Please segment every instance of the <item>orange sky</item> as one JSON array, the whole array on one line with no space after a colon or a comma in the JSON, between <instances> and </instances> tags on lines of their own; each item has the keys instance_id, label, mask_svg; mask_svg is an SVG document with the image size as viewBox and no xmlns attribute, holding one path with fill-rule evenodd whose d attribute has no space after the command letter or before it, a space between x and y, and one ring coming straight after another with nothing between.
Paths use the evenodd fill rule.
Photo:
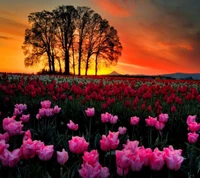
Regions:
<instances>
[{"instance_id":1,"label":"orange sky","mask_svg":"<svg viewBox=\"0 0 200 178\"><path fill-rule=\"evenodd\" d=\"M25 29L28 28L28 15L32 12L47 10L52 10L60 5L89 6L103 17L107 19L111 25L117 29L123 48L122 55L119 60L117 66L107 69L102 70L98 73L108 73L114 70L122 74L160 74L178 72L196 73L200 71L200 29L199 16L200 0L181 0L168 1L162 0L83 0L36 0L32 1L20 0L7 0L4 2L0 2L0 72L21 72L30 73L37 72L39 68L24 68L24 56L21 47L23 43Z\"/></svg>"}]
</instances>

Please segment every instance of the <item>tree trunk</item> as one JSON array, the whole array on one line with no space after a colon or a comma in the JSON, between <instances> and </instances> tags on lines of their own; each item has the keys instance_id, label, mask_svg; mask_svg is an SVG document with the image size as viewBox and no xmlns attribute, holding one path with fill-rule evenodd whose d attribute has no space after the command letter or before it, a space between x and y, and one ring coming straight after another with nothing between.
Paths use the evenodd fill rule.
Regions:
<instances>
[{"instance_id":1,"label":"tree trunk","mask_svg":"<svg viewBox=\"0 0 200 178\"><path fill-rule=\"evenodd\" d=\"M90 54L89 52L87 56L86 62L85 75L87 76L89 65L89 59L91 55Z\"/></svg>"},{"instance_id":2,"label":"tree trunk","mask_svg":"<svg viewBox=\"0 0 200 178\"><path fill-rule=\"evenodd\" d=\"M65 50L65 74L68 75L70 74L69 67L69 51L67 50Z\"/></svg>"},{"instance_id":3,"label":"tree trunk","mask_svg":"<svg viewBox=\"0 0 200 178\"><path fill-rule=\"evenodd\" d=\"M96 54L95 65L95 76L97 76L98 68L98 53Z\"/></svg>"},{"instance_id":4,"label":"tree trunk","mask_svg":"<svg viewBox=\"0 0 200 178\"><path fill-rule=\"evenodd\" d=\"M78 64L78 74L80 77L81 73L81 62L82 54L81 47L79 47L79 51ZM82 44L78 44L81 45L82 47Z\"/></svg>"},{"instance_id":5,"label":"tree trunk","mask_svg":"<svg viewBox=\"0 0 200 178\"><path fill-rule=\"evenodd\" d=\"M54 54L52 54L52 72L55 73L55 63Z\"/></svg>"},{"instance_id":6,"label":"tree trunk","mask_svg":"<svg viewBox=\"0 0 200 178\"><path fill-rule=\"evenodd\" d=\"M48 61L49 71L51 74L52 70L51 57L49 53L47 52L48 57Z\"/></svg>"},{"instance_id":7,"label":"tree trunk","mask_svg":"<svg viewBox=\"0 0 200 178\"><path fill-rule=\"evenodd\" d=\"M59 69L60 74L62 74L62 68L61 64L60 59L58 59Z\"/></svg>"}]
</instances>

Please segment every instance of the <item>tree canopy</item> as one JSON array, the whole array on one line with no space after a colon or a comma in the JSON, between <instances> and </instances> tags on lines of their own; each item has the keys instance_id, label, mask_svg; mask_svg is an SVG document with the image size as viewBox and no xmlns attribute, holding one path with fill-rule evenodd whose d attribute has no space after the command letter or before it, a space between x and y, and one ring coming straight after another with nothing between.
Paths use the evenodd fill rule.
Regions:
<instances>
[{"instance_id":1,"label":"tree canopy","mask_svg":"<svg viewBox=\"0 0 200 178\"><path fill-rule=\"evenodd\" d=\"M81 71L85 71L86 76L88 73L88 69L93 69L96 76L99 70L117 64L118 60L122 53L122 46L116 30L113 26L110 26L109 22L98 14L88 7L82 7L64 6L64 5L58 7L51 12L45 10L38 12L30 13L28 20L31 26L25 30L25 38L22 47L25 57L24 61L25 67L32 67L41 63L48 68L49 73L54 73L57 71L62 72L64 68L64 73L68 75L71 73L81 75Z\"/></svg>"}]
</instances>

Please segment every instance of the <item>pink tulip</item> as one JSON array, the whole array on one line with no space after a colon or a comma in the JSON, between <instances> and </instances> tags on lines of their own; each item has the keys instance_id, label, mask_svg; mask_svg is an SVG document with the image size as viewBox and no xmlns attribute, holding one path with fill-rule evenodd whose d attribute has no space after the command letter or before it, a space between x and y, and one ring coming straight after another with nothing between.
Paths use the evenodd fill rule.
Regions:
<instances>
[{"instance_id":1,"label":"pink tulip","mask_svg":"<svg viewBox=\"0 0 200 178\"><path fill-rule=\"evenodd\" d=\"M71 119L70 121L67 125L67 126L70 130L74 130L74 131L78 130L78 124L75 124Z\"/></svg>"},{"instance_id":2,"label":"pink tulip","mask_svg":"<svg viewBox=\"0 0 200 178\"><path fill-rule=\"evenodd\" d=\"M23 145L22 143L20 150L21 148L22 155L24 159L29 159L35 157L36 153L36 146L35 142L33 142L30 138L28 139L23 141Z\"/></svg>"},{"instance_id":3,"label":"pink tulip","mask_svg":"<svg viewBox=\"0 0 200 178\"><path fill-rule=\"evenodd\" d=\"M128 168L124 170L122 168L118 167L117 167L117 174L120 176L126 176L128 174L129 170Z\"/></svg>"},{"instance_id":4,"label":"pink tulip","mask_svg":"<svg viewBox=\"0 0 200 178\"><path fill-rule=\"evenodd\" d=\"M16 116L12 116L14 117L8 117L3 119L3 128L5 131L5 129L10 123L15 122L15 120Z\"/></svg>"},{"instance_id":5,"label":"pink tulip","mask_svg":"<svg viewBox=\"0 0 200 178\"><path fill-rule=\"evenodd\" d=\"M157 118L154 118L150 116L146 119L145 120L145 121L147 125L147 126L154 127L157 121Z\"/></svg>"},{"instance_id":6,"label":"pink tulip","mask_svg":"<svg viewBox=\"0 0 200 178\"><path fill-rule=\"evenodd\" d=\"M21 111L23 112L23 111L27 110L27 105L25 104L15 104L15 108L16 108Z\"/></svg>"},{"instance_id":7,"label":"pink tulip","mask_svg":"<svg viewBox=\"0 0 200 178\"><path fill-rule=\"evenodd\" d=\"M126 134L127 129L125 128L127 127L119 127L118 130L120 135L122 135Z\"/></svg>"},{"instance_id":8,"label":"pink tulip","mask_svg":"<svg viewBox=\"0 0 200 178\"><path fill-rule=\"evenodd\" d=\"M23 112L24 111L17 109L19 108L14 108L14 111L13 116L17 116L22 114Z\"/></svg>"},{"instance_id":9,"label":"pink tulip","mask_svg":"<svg viewBox=\"0 0 200 178\"><path fill-rule=\"evenodd\" d=\"M43 108L47 109L51 107L51 101L47 100L46 100L44 101L43 101L40 103L42 108Z\"/></svg>"},{"instance_id":10,"label":"pink tulip","mask_svg":"<svg viewBox=\"0 0 200 178\"><path fill-rule=\"evenodd\" d=\"M130 163L130 169L133 171L140 171L141 170L144 163L143 159L141 159L140 155L137 153L136 155L132 155L130 159L131 160Z\"/></svg>"},{"instance_id":11,"label":"pink tulip","mask_svg":"<svg viewBox=\"0 0 200 178\"><path fill-rule=\"evenodd\" d=\"M150 161L150 159L152 152L151 148L146 148L146 149L142 146L141 148L140 146L139 154L144 163L144 166L148 166Z\"/></svg>"},{"instance_id":12,"label":"pink tulip","mask_svg":"<svg viewBox=\"0 0 200 178\"><path fill-rule=\"evenodd\" d=\"M6 144L9 140L9 134L6 132L3 134L0 133L0 140L5 140Z\"/></svg>"},{"instance_id":13,"label":"pink tulip","mask_svg":"<svg viewBox=\"0 0 200 178\"><path fill-rule=\"evenodd\" d=\"M4 151L5 149L9 148L9 144L6 144L5 140L0 140L0 156Z\"/></svg>"},{"instance_id":14,"label":"pink tulip","mask_svg":"<svg viewBox=\"0 0 200 178\"><path fill-rule=\"evenodd\" d=\"M198 123L195 121L193 122L189 122L188 125L188 130L192 132L198 132L200 128Z\"/></svg>"},{"instance_id":15,"label":"pink tulip","mask_svg":"<svg viewBox=\"0 0 200 178\"><path fill-rule=\"evenodd\" d=\"M20 118L20 120L24 123L28 122L30 118L30 114L26 114L28 115L22 115Z\"/></svg>"},{"instance_id":16,"label":"pink tulip","mask_svg":"<svg viewBox=\"0 0 200 178\"><path fill-rule=\"evenodd\" d=\"M197 142L199 135L200 134L198 134L194 132L195 133L188 133L188 142L193 144Z\"/></svg>"},{"instance_id":17,"label":"pink tulip","mask_svg":"<svg viewBox=\"0 0 200 178\"><path fill-rule=\"evenodd\" d=\"M82 155L83 161L84 165L86 162L91 165L95 165L99 160L99 155L97 151L98 150L93 150L89 152L85 151L83 157Z\"/></svg>"},{"instance_id":18,"label":"pink tulip","mask_svg":"<svg viewBox=\"0 0 200 178\"><path fill-rule=\"evenodd\" d=\"M89 143L87 142L86 141L83 137L75 136L74 136L71 138L73 139L68 141L69 145L69 148L72 153L79 154L83 153L83 152L88 150L88 147Z\"/></svg>"},{"instance_id":19,"label":"pink tulip","mask_svg":"<svg viewBox=\"0 0 200 178\"><path fill-rule=\"evenodd\" d=\"M125 144L123 144L123 148L127 150L131 150L132 153L135 154L137 150L139 143L140 142L136 140L134 141L127 140L127 143Z\"/></svg>"},{"instance_id":20,"label":"pink tulip","mask_svg":"<svg viewBox=\"0 0 200 178\"><path fill-rule=\"evenodd\" d=\"M45 161L47 161L51 159L53 155L54 150L54 146L52 145L46 145L48 146L44 146L41 148L40 149L38 152L38 156L40 160Z\"/></svg>"},{"instance_id":21,"label":"pink tulip","mask_svg":"<svg viewBox=\"0 0 200 178\"><path fill-rule=\"evenodd\" d=\"M136 116L134 116L130 118L130 124L134 126L138 125L138 124L140 120L140 118Z\"/></svg>"},{"instance_id":22,"label":"pink tulip","mask_svg":"<svg viewBox=\"0 0 200 178\"><path fill-rule=\"evenodd\" d=\"M57 161L60 165L64 165L67 161L69 157L68 155L68 151L67 153L64 148L63 148L61 152L57 151Z\"/></svg>"},{"instance_id":23,"label":"pink tulip","mask_svg":"<svg viewBox=\"0 0 200 178\"><path fill-rule=\"evenodd\" d=\"M100 174L100 178L108 178L110 176L109 169L106 167L101 167Z\"/></svg>"},{"instance_id":24,"label":"pink tulip","mask_svg":"<svg viewBox=\"0 0 200 178\"><path fill-rule=\"evenodd\" d=\"M60 108L56 105L55 107L54 105L53 111L56 115L57 114L60 112L61 108Z\"/></svg>"},{"instance_id":25,"label":"pink tulip","mask_svg":"<svg viewBox=\"0 0 200 178\"><path fill-rule=\"evenodd\" d=\"M161 151L157 149L159 148L155 148L150 157L150 163L149 161L150 165L150 168L155 171L158 171L162 169L164 165L165 161L164 163L164 153Z\"/></svg>"},{"instance_id":26,"label":"pink tulip","mask_svg":"<svg viewBox=\"0 0 200 178\"><path fill-rule=\"evenodd\" d=\"M7 131L9 135L13 136L14 135L19 135L23 133L22 128L23 128L22 121L15 121L9 124L5 127L5 131Z\"/></svg>"},{"instance_id":27,"label":"pink tulip","mask_svg":"<svg viewBox=\"0 0 200 178\"><path fill-rule=\"evenodd\" d=\"M100 174L101 169L101 165L99 163L94 165L91 165L86 162L86 163L81 165L81 169L79 170L79 174L80 174L82 178L98 178Z\"/></svg>"},{"instance_id":28,"label":"pink tulip","mask_svg":"<svg viewBox=\"0 0 200 178\"><path fill-rule=\"evenodd\" d=\"M111 117L113 117L112 114L111 114L107 112L106 113L102 113L101 115L101 119L102 123L106 123L109 122Z\"/></svg>"},{"instance_id":29,"label":"pink tulip","mask_svg":"<svg viewBox=\"0 0 200 178\"><path fill-rule=\"evenodd\" d=\"M116 159L116 163L117 167L121 168L122 169L128 169L131 163L131 158L130 160L131 155L131 151L130 150L126 150L124 149L120 151L118 150L115 151Z\"/></svg>"},{"instance_id":30,"label":"pink tulip","mask_svg":"<svg viewBox=\"0 0 200 178\"><path fill-rule=\"evenodd\" d=\"M31 134L30 130L27 130L24 134L23 140L26 140L31 139Z\"/></svg>"},{"instance_id":31,"label":"pink tulip","mask_svg":"<svg viewBox=\"0 0 200 178\"><path fill-rule=\"evenodd\" d=\"M95 114L95 109L93 108L87 108L87 110L85 110L85 112L88 118L89 117L93 117Z\"/></svg>"},{"instance_id":32,"label":"pink tulip","mask_svg":"<svg viewBox=\"0 0 200 178\"><path fill-rule=\"evenodd\" d=\"M164 114L162 112L159 116L159 122L166 123L167 122L169 117L168 118L168 114Z\"/></svg>"},{"instance_id":33,"label":"pink tulip","mask_svg":"<svg viewBox=\"0 0 200 178\"><path fill-rule=\"evenodd\" d=\"M102 140L100 140L100 146L103 151L107 151L111 149L116 149L118 147L119 143L119 138L118 140L119 132L110 132L109 130L109 133L107 137L104 135L102 136Z\"/></svg>"},{"instance_id":34,"label":"pink tulip","mask_svg":"<svg viewBox=\"0 0 200 178\"><path fill-rule=\"evenodd\" d=\"M166 126L165 125L163 122L157 121L155 125L156 130L160 130L158 131L162 130L164 130L162 129Z\"/></svg>"},{"instance_id":35,"label":"pink tulip","mask_svg":"<svg viewBox=\"0 0 200 178\"><path fill-rule=\"evenodd\" d=\"M178 171L176 170L180 169L180 167L184 159L180 154L180 151L173 150L169 148L164 148L164 157L166 164L168 168L168 169ZM182 153L182 150L181 151Z\"/></svg>"},{"instance_id":36,"label":"pink tulip","mask_svg":"<svg viewBox=\"0 0 200 178\"><path fill-rule=\"evenodd\" d=\"M13 167L17 165L16 164L19 162L21 154L21 153L20 149L16 149L11 152L6 149L5 149L3 153L0 155L0 159L2 163L3 166Z\"/></svg>"},{"instance_id":37,"label":"pink tulip","mask_svg":"<svg viewBox=\"0 0 200 178\"><path fill-rule=\"evenodd\" d=\"M110 119L110 123L113 124L117 123L118 119L118 116L114 115L116 116L112 116Z\"/></svg>"},{"instance_id":38,"label":"pink tulip","mask_svg":"<svg viewBox=\"0 0 200 178\"><path fill-rule=\"evenodd\" d=\"M190 124L192 122L196 122L196 115L192 116L193 115L189 115L187 118L187 124Z\"/></svg>"}]
</instances>

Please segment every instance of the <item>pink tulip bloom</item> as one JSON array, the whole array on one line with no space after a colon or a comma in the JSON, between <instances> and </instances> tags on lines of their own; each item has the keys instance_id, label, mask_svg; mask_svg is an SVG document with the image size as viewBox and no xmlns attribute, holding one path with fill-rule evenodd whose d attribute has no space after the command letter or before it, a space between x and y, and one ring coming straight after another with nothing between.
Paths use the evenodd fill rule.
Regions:
<instances>
[{"instance_id":1,"label":"pink tulip bloom","mask_svg":"<svg viewBox=\"0 0 200 178\"><path fill-rule=\"evenodd\" d=\"M89 143L87 142L86 141L83 137L75 136L74 136L71 138L73 139L68 141L69 145L69 148L72 153L79 154L83 153L83 152L88 150Z\"/></svg>"},{"instance_id":2,"label":"pink tulip bloom","mask_svg":"<svg viewBox=\"0 0 200 178\"><path fill-rule=\"evenodd\" d=\"M122 135L126 134L127 130L126 127L119 127L118 130L120 135Z\"/></svg>"},{"instance_id":3,"label":"pink tulip bloom","mask_svg":"<svg viewBox=\"0 0 200 178\"><path fill-rule=\"evenodd\" d=\"M30 118L30 114L26 114L28 115L22 115L20 118L20 120L24 123L28 122Z\"/></svg>"},{"instance_id":4,"label":"pink tulip bloom","mask_svg":"<svg viewBox=\"0 0 200 178\"><path fill-rule=\"evenodd\" d=\"M63 148L61 152L57 151L57 161L60 165L64 165L67 161L69 157L68 155L68 151L67 153L64 148Z\"/></svg>"},{"instance_id":5,"label":"pink tulip bloom","mask_svg":"<svg viewBox=\"0 0 200 178\"><path fill-rule=\"evenodd\" d=\"M15 104L15 108L16 108L21 111L23 112L23 111L27 110L27 105L25 104Z\"/></svg>"},{"instance_id":6,"label":"pink tulip bloom","mask_svg":"<svg viewBox=\"0 0 200 178\"><path fill-rule=\"evenodd\" d=\"M22 121L15 121L11 123L6 126L5 131L7 131L9 135L13 136L14 135L19 135L23 133L22 128L23 128Z\"/></svg>"},{"instance_id":7,"label":"pink tulip bloom","mask_svg":"<svg viewBox=\"0 0 200 178\"><path fill-rule=\"evenodd\" d=\"M118 116L114 115L116 116L112 116L110 119L110 123L113 124L117 123L118 119Z\"/></svg>"},{"instance_id":8,"label":"pink tulip bloom","mask_svg":"<svg viewBox=\"0 0 200 178\"><path fill-rule=\"evenodd\" d=\"M155 171L158 171L162 169L164 165L165 161L164 163L164 153L161 151L157 149L159 148L155 148L150 157L150 163L149 161L150 167L151 169Z\"/></svg>"},{"instance_id":9,"label":"pink tulip bloom","mask_svg":"<svg viewBox=\"0 0 200 178\"><path fill-rule=\"evenodd\" d=\"M5 140L0 140L0 156L4 151L5 149L9 148L9 144L6 144Z\"/></svg>"},{"instance_id":10,"label":"pink tulip bloom","mask_svg":"<svg viewBox=\"0 0 200 178\"><path fill-rule=\"evenodd\" d=\"M188 133L188 142L193 144L197 142L199 135L200 134L198 134L194 132L195 133Z\"/></svg>"},{"instance_id":11,"label":"pink tulip bloom","mask_svg":"<svg viewBox=\"0 0 200 178\"><path fill-rule=\"evenodd\" d=\"M82 178L96 178L100 177L101 167L101 165L99 163L94 165L91 165L86 162L86 163L81 165L81 169L79 170L79 174L80 174Z\"/></svg>"},{"instance_id":12,"label":"pink tulip bloom","mask_svg":"<svg viewBox=\"0 0 200 178\"><path fill-rule=\"evenodd\" d=\"M93 108L87 108L87 110L85 110L86 116L89 117L93 117L95 114L95 109Z\"/></svg>"},{"instance_id":13,"label":"pink tulip bloom","mask_svg":"<svg viewBox=\"0 0 200 178\"><path fill-rule=\"evenodd\" d=\"M26 140L31 139L31 134L30 130L27 130L24 134L23 140Z\"/></svg>"},{"instance_id":14,"label":"pink tulip bloom","mask_svg":"<svg viewBox=\"0 0 200 178\"><path fill-rule=\"evenodd\" d=\"M150 116L146 119L145 120L145 121L147 125L147 126L154 127L157 121L157 118L154 118Z\"/></svg>"},{"instance_id":15,"label":"pink tulip bloom","mask_svg":"<svg viewBox=\"0 0 200 178\"><path fill-rule=\"evenodd\" d=\"M109 133L107 137L104 135L102 136L102 140L100 140L100 146L103 151L107 151L111 149L113 150L117 148L119 144L119 138L118 140L119 132L110 132L109 130Z\"/></svg>"},{"instance_id":16,"label":"pink tulip bloom","mask_svg":"<svg viewBox=\"0 0 200 178\"><path fill-rule=\"evenodd\" d=\"M14 108L14 111L13 116L17 116L22 114L23 112L24 111L17 109L19 108Z\"/></svg>"},{"instance_id":17,"label":"pink tulip bloom","mask_svg":"<svg viewBox=\"0 0 200 178\"><path fill-rule=\"evenodd\" d=\"M155 125L156 130L160 130L158 131L162 130L164 130L162 129L166 126L165 125L163 122L157 121Z\"/></svg>"},{"instance_id":18,"label":"pink tulip bloom","mask_svg":"<svg viewBox=\"0 0 200 178\"><path fill-rule=\"evenodd\" d=\"M190 124L192 122L196 122L196 115L192 116L193 115L189 115L187 118L187 124Z\"/></svg>"},{"instance_id":19,"label":"pink tulip bloom","mask_svg":"<svg viewBox=\"0 0 200 178\"><path fill-rule=\"evenodd\" d=\"M0 133L0 140L5 140L6 144L9 140L9 136L10 137L8 133L6 132L3 134Z\"/></svg>"},{"instance_id":20,"label":"pink tulip bloom","mask_svg":"<svg viewBox=\"0 0 200 178\"><path fill-rule=\"evenodd\" d=\"M70 121L67 125L67 126L70 130L74 130L74 131L78 130L78 124L75 124L71 119Z\"/></svg>"},{"instance_id":21,"label":"pink tulip bloom","mask_svg":"<svg viewBox=\"0 0 200 178\"><path fill-rule=\"evenodd\" d=\"M99 160L99 155L97 150L93 150L89 152L85 151L83 157L82 155L83 161L84 165L86 162L91 165L95 165Z\"/></svg>"},{"instance_id":22,"label":"pink tulip bloom","mask_svg":"<svg viewBox=\"0 0 200 178\"><path fill-rule=\"evenodd\" d=\"M53 111L56 115L57 114L60 112L61 108L56 105L55 107L54 105Z\"/></svg>"},{"instance_id":23,"label":"pink tulip bloom","mask_svg":"<svg viewBox=\"0 0 200 178\"><path fill-rule=\"evenodd\" d=\"M15 122L15 120L16 116L12 116L14 117L8 117L3 119L3 128L5 131L5 129L10 123Z\"/></svg>"},{"instance_id":24,"label":"pink tulip bloom","mask_svg":"<svg viewBox=\"0 0 200 178\"><path fill-rule=\"evenodd\" d=\"M130 124L134 126L138 125L138 124L140 120L140 118L136 116L132 116L130 119Z\"/></svg>"},{"instance_id":25,"label":"pink tulip bloom","mask_svg":"<svg viewBox=\"0 0 200 178\"><path fill-rule=\"evenodd\" d=\"M117 166L117 174L120 176L126 176L128 174L129 170L128 168L124 170L121 168Z\"/></svg>"},{"instance_id":26,"label":"pink tulip bloom","mask_svg":"<svg viewBox=\"0 0 200 178\"><path fill-rule=\"evenodd\" d=\"M110 176L109 169L106 167L101 167L100 174L100 178L108 178Z\"/></svg>"},{"instance_id":27,"label":"pink tulip bloom","mask_svg":"<svg viewBox=\"0 0 200 178\"><path fill-rule=\"evenodd\" d=\"M123 148L127 150L131 150L132 153L135 154L137 150L139 143L140 142L136 140L134 141L127 140L127 143L125 144L123 144Z\"/></svg>"},{"instance_id":28,"label":"pink tulip bloom","mask_svg":"<svg viewBox=\"0 0 200 178\"><path fill-rule=\"evenodd\" d=\"M189 122L188 125L188 130L192 132L198 132L200 128L198 123L195 121L193 122Z\"/></svg>"},{"instance_id":29,"label":"pink tulip bloom","mask_svg":"<svg viewBox=\"0 0 200 178\"><path fill-rule=\"evenodd\" d=\"M120 151L118 150L115 151L116 159L116 163L117 167L118 167L125 170L126 168L127 170L130 166L131 162L130 156L131 158L131 152L130 150L126 150L124 149Z\"/></svg>"},{"instance_id":30,"label":"pink tulip bloom","mask_svg":"<svg viewBox=\"0 0 200 178\"><path fill-rule=\"evenodd\" d=\"M46 100L44 101L43 101L40 103L42 108L43 108L47 109L51 107L51 101L47 100Z\"/></svg>"},{"instance_id":31,"label":"pink tulip bloom","mask_svg":"<svg viewBox=\"0 0 200 178\"><path fill-rule=\"evenodd\" d=\"M181 152L179 151L173 150L169 148L164 148L164 157L166 164L168 168L168 169L178 171L176 170L180 169L182 163L184 159L179 153ZM181 151L182 153L182 150Z\"/></svg>"},{"instance_id":32,"label":"pink tulip bloom","mask_svg":"<svg viewBox=\"0 0 200 178\"><path fill-rule=\"evenodd\" d=\"M146 149L142 146L141 148L140 146L139 154L144 163L144 166L148 166L150 161L150 157L152 153L152 152L151 148L146 148Z\"/></svg>"},{"instance_id":33,"label":"pink tulip bloom","mask_svg":"<svg viewBox=\"0 0 200 178\"><path fill-rule=\"evenodd\" d=\"M106 123L109 122L111 117L113 117L112 114L111 114L107 112L106 113L102 113L101 115L101 119L102 123Z\"/></svg>"},{"instance_id":34,"label":"pink tulip bloom","mask_svg":"<svg viewBox=\"0 0 200 178\"><path fill-rule=\"evenodd\" d=\"M35 145L35 150L37 154L40 150L42 148L45 146L43 141L42 143L40 140L34 140L33 142Z\"/></svg>"},{"instance_id":35,"label":"pink tulip bloom","mask_svg":"<svg viewBox=\"0 0 200 178\"><path fill-rule=\"evenodd\" d=\"M3 166L13 167L17 165L16 164L19 162L21 156L21 152L20 149L16 149L11 152L6 149L5 149L3 153L0 155L0 159L2 163Z\"/></svg>"},{"instance_id":36,"label":"pink tulip bloom","mask_svg":"<svg viewBox=\"0 0 200 178\"><path fill-rule=\"evenodd\" d=\"M167 122L169 117L168 118L168 114L164 114L162 112L159 116L159 122L166 123Z\"/></svg>"},{"instance_id":37,"label":"pink tulip bloom","mask_svg":"<svg viewBox=\"0 0 200 178\"><path fill-rule=\"evenodd\" d=\"M137 153L136 155L132 155L130 159L131 160L130 163L130 169L133 171L140 171L141 170L144 163L143 159L141 159L140 155Z\"/></svg>"},{"instance_id":38,"label":"pink tulip bloom","mask_svg":"<svg viewBox=\"0 0 200 178\"><path fill-rule=\"evenodd\" d=\"M54 150L54 146L52 145L46 145L48 146L44 146L41 148L40 149L38 152L38 156L40 160L45 161L47 161L51 159L53 155Z\"/></svg>"},{"instance_id":39,"label":"pink tulip bloom","mask_svg":"<svg viewBox=\"0 0 200 178\"><path fill-rule=\"evenodd\" d=\"M22 145L20 149L21 149L22 154L23 158L27 160L28 159L35 157L36 153L36 146L35 142L34 142L30 139L26 139L28 140L24 140Z\"/></svg>"}]
</instances>

